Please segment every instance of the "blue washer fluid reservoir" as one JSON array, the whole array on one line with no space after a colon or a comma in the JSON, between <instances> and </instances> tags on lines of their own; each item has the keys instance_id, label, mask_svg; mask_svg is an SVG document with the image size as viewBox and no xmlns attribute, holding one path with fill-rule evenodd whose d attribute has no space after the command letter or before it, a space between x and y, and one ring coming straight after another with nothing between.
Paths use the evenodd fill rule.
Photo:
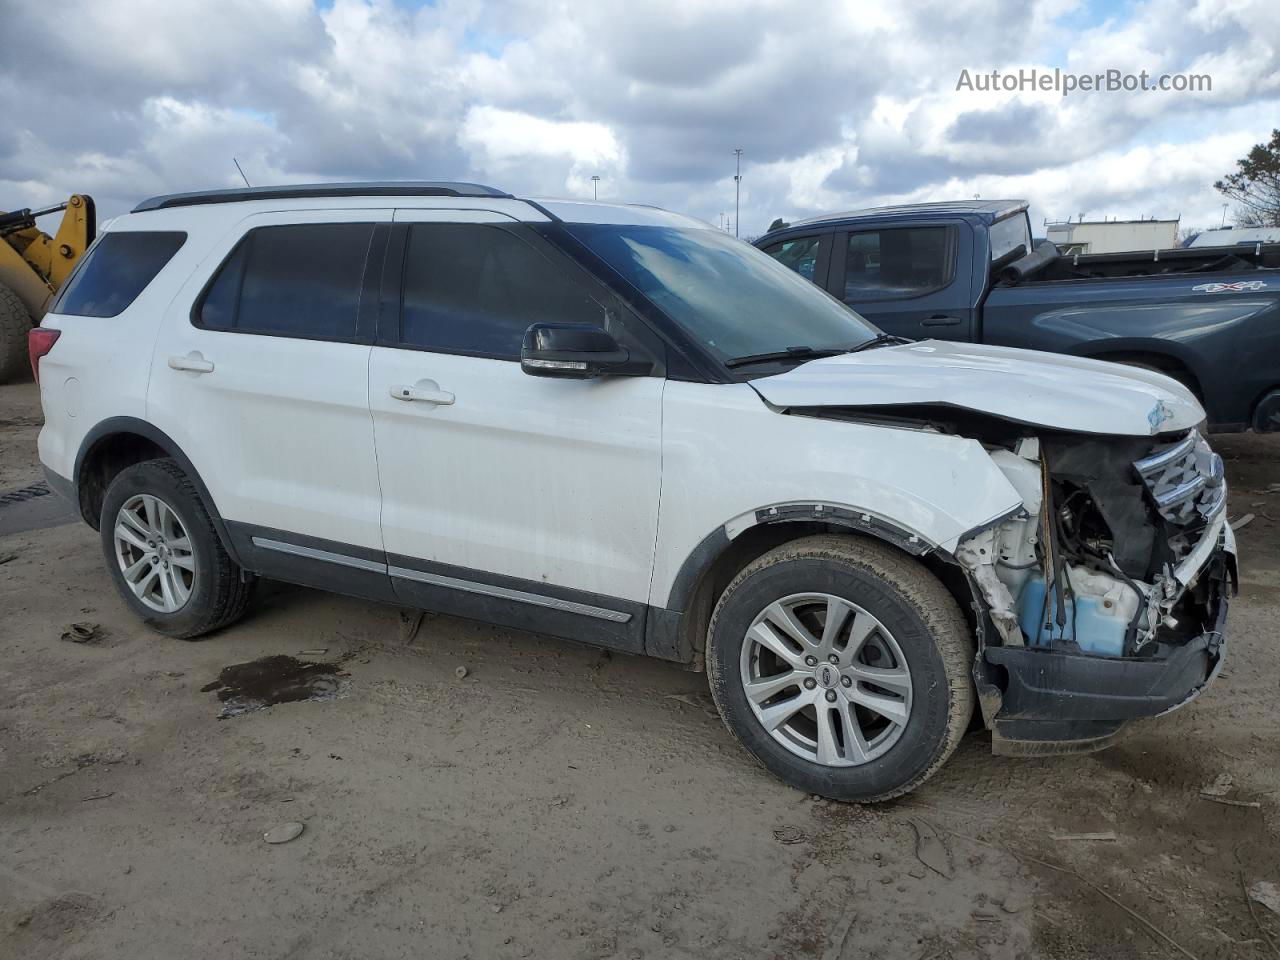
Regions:
<instances>
[{"instance_id":1,"label":"blue washer fluid reservoir","mask_svg":"<svg viewBox=\"0 0 1280 960\"><path fill-rule=\"evenodd\" d=\"M1068 570L1076 594L1074 601L1068 596L1066 603L1066 623L1060 629L1056 622L1053 596L1045 603L1045 581L1039 577L1031 577L1026 583L1019 597L1018 607L1019 623L1031 646L1048 647L1053 639L1073 640L1086 653L1116 657L1124 656L1124 639L1129 623L1137 609L1138 599L1130 587L1106 575L1073 567Z\"/></svg>"}]
</instances>

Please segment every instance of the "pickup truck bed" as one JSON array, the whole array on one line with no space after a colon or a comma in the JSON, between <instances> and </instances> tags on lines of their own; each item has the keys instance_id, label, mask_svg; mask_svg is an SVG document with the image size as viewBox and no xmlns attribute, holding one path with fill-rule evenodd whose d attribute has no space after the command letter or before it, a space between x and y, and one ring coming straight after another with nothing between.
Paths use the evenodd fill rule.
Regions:
<instances>
[{"instance_id":1,"label":"pickup truck bed","mask_svg":"<svg viewBox=\"0 0 1280 960\"><path fill-rule=\"evenodd\" d=\"M756 241L756 245L814 281L891 335L969 341L1116 360L1158 370L1186 384L1201 398L1213 430L1280 430L1280 245L1184 249L1084 256L1060 256L1050 243L1032 243L1025 201L974 201L889 207L814 219L777 229Z\"/></svg>"}]
</instances>

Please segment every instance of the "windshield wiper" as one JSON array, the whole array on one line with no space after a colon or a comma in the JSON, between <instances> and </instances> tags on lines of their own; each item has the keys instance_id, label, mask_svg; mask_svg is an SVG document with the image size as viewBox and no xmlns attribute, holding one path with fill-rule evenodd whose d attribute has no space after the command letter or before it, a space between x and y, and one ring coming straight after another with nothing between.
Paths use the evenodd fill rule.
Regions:
<instances>
[{"instance_id":1,"label":"windshield wiper","mask_svg":"<svg viewBox=\"0 0 1280 960\"><path fill-rule=\"evenodd\" d=\"M882 346L910 343L909 339L886 334L880 334L875 337L851 349L843 352L850 353L854 353Z\"/></svg>"},{"instance_id":2,"label":"windshield wiper","mask_svg":"<svg viewBox=\"0 0 1280 960\"><path fill-rule=\"evenodd\" d=\"M738 357L725 361L725 367L734 368L759 363L783 361L790 360L803 361L839 355L848 352L847 348L817 349L807 346L791 346L785 350Z\"/></svg>"},{"instance_id":3,"label":"windshield wiper","mask_svg":"<svg viewBox=\"0 0 1280 960\"><path fill-rule=\"evenodd\" d=\"M794 360L799 362L859 352L867 349L894 344L910 343L909 339L886 334L880 334L875 337L853 347L818 349L807 346L794 346L778 351L738 357L725 361L725 366L732 368L760 363Z\"/></svg>"}]
</instances>

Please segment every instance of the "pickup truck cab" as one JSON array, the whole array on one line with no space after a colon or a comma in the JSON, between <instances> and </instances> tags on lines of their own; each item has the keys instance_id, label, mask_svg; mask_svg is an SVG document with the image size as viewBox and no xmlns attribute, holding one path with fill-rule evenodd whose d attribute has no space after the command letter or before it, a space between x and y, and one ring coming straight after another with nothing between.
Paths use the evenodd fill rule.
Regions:
<instances>
[{"instance_id":1,"label":"pickup truck cab","mask_svg":"<svg viewBox=\"0 0 1280 960\"><path fill-rule=\"evenodd\" d=\"M1061 256L1049 241L1033 242L1026 201L976 200L883 207L820 217L777 228L755 241L756 245L832 294L888 333L911 339L931 338L1018 347L1117 361L1162 372L1188 387L1202 401L1212 430L1280 430L1280 245L1162 250L1138 253Z\"/></svg>"},{"instance_id":2,"label":"pickup truck cab","mask_svg":"<svg viewBox=\"0 0 1280 960\"><path fill-rule=\"evenodd\" d=\"M1192 394L1162 375L1079 358L936 341L901 345L766 255L700 222L652 207L519 198L480 184L425 182L263 188L156 197L110 223L29 339L45 417L38 448L50 482L99 533L105 566L124 603L158 633L191 639L228 627L247 612L254 580L265 577L527 630L703 669L726 726L771 771L802 790L851 801L885 800L920 785L951 755L978 707L999 751L1052 752L1106 744L1131 718L1158 714L1192 699L1221 667L1233 549L1220 462L1196 430L1204 412Z\"/></svg>"}]
</instances>

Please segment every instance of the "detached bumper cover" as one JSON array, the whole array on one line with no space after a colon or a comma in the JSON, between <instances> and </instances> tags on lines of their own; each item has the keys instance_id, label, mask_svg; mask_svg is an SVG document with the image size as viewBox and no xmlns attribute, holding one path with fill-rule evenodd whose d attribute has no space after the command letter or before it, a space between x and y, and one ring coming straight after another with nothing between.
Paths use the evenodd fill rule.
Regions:
<instances>
[{"instance_id":1,"label":"detached bumper cover","mask_svg":"<svg viewBox=\"0 0 1280 960\"><path fill-rule=\"evenodd\" d=\"M1226 548L1222 550L1221 578L1214 590L1215 611L1211 628L1180 645L1160 644L1154 656L1146 658L1109 658L1029 647L987 647L982 654L987 663L1002 670L1005 680L1001 705L991 725L994 753L1028 755L1091 751L1107 747L1129 720L1164 714L1195 699L1219 673L1225 658L1225 629L1228 607L1228 579L1234 580L1234 544L1228 535Z\"/></svg>"}]
</instances>

